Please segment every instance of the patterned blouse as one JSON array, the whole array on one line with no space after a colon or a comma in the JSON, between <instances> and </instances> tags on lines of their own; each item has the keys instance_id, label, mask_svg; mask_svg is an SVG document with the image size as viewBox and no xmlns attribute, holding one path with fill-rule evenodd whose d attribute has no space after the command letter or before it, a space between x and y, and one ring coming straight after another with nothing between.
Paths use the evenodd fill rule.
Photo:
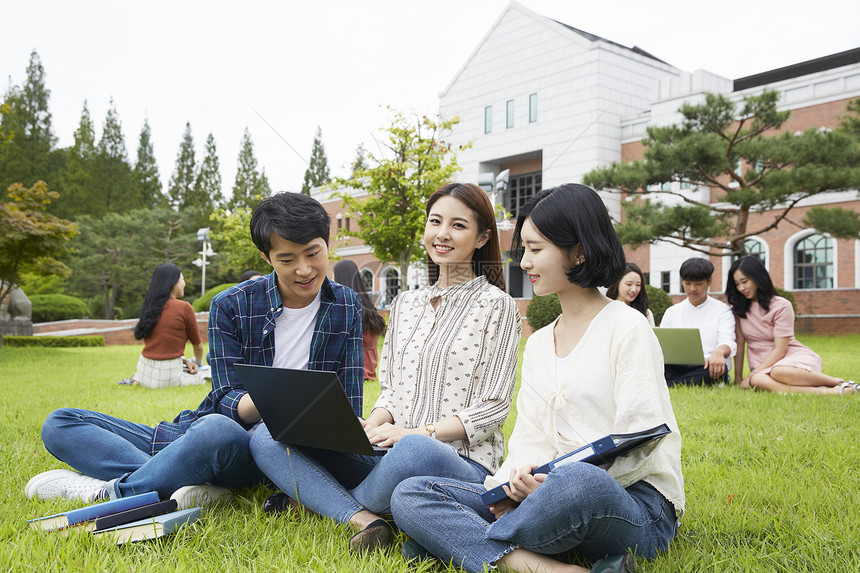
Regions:
<instances>
[{"instance_id":1,"label":"patterned blouse","mask_svg":"<svg viewBox=\"0 0 860 573\"><path fill-rule=\"evenodd\" d=\"M393 303L379 367L381 394L374 407L388 410L399 427L416 428L454 416L459 416L468 438L450 443L460 453L495 473L504 456L505 447L502 428L511 405L522 319L515 300L481 276L470 281L440 290L435 285L401 293ZM437 309L432 307L430 300L441 296Z\"/></svg>"}]
</instances>

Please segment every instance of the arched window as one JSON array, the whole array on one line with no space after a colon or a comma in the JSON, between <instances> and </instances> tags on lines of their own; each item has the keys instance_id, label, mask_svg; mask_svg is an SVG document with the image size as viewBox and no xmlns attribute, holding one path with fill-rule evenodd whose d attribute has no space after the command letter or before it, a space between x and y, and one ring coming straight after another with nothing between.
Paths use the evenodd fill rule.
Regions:
<instances>
[{"instance_id":1,"label":"arched window","mask_svg":"<svg viewBox=\"0 0 860 573\"><path fill-rule=\"evenodd\" d=\"M744 242L744 255L756 256L761 262L767 266L767 256L764 242L754 238L747 238ZM731 260L733 261L737 260L740 256L734 255Z\"/></svg>"},{"instance_id":2,"label":"arched window","mask_svg":"<svg viewBox=\"0 0 860 573\"><path fill-rule=\"evenodd\" d=\"M821 234L812 234L795 243L793 257L794 289L800 289L834 288L833 244L831 239Z\"/></svg>"},{"instance_id":3,"label":"arched window","mask_svg":"<svg viewBox=\"0 0 860 573\"><path fill-rule=\"evenodd\" d=\"M385 284L385 300L387 304L390 304L400 291L400 278L398 270L393 267L389 267L385 272L384 276Z\"/></svg>"},{"instance_id":4,"label":"arched window","mask_svg":"<svg viewBox=\"0 0 860 573\"><path fill-rule=\"evenodd\" d=\"M365 291L369 293L373 291L373 280L374 276L372 271L366 268L360 271L360 275L363 287L364 287Z\"/></svg>"}]
</instances>

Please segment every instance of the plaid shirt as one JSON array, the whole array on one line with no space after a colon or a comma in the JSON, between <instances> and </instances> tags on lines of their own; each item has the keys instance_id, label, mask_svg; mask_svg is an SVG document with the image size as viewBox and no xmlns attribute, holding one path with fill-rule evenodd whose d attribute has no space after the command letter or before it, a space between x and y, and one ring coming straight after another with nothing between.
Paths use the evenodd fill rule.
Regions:
<instances>
[{"instance_id":1,"label":"plaid shirt","mask_svg":"<svg viewBox=\"0 0 860 573\"><path fill-rule=\"evenodd\" d=\"M276 281L276 276L274 272L267 276L254 281L242 283L219 294L211 301L208 332L212 375L212 389L196 410L184 410L171 422L159 422L152 439L151 451L153 455L174 441L186 431L190 425L203 416L215 413L226 415L246 427L239 419L237 408L240 399L246 392L232 365L238 363L272 366L274 356L275 334L275 320L281 313L283 308ZM322 286L320 306L310 347L309 369L337 372L356 415L362 415L363 393L363 351L360 301L354 291L326 278Z\"/></svg>"}]
</instances>

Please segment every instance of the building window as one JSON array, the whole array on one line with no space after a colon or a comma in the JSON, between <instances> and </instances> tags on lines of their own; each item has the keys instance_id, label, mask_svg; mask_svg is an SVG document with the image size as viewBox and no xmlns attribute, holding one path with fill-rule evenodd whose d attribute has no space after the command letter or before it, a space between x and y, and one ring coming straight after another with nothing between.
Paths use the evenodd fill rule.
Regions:
<instances>
[{"instance_id":1,"label":"building window","mask_svg":"<svg viewBox=\"0 0 860 573\"><path fill-rule=\"evenodd\" d=\"M384 277L385 279L385 299L386 305L389 305L400 292L400 281L399 272L393 266L386 270Z\"/></svg>"},{"instance_id":2,"label":"building window","mask_svg":"<svg viewBox=\"0 0 860 573\"><path fill-rule=\"evenodd\" d=\"M350 231L350 218L348 217L346 217L345 222L345 229L346 231Z\"/></svg>"},{"instance_id":3,"label":"building window","mask_svg":"<svg viewBox=\"0 0 860 573\"><path fill-rule=\"evenodd\" d=\"M491 133L492 129L492 106L487 106L484 110L484 133L487 134Z\"/></svg>"},{"instance_id":4,"label":"building window","mask_svg":"<svg viewBox=\"0 0 860 573\"><path fill-rule=\"evenodd\" d=\"M670 279L671 276L670 271L661 271L661 289L669 294L671 286Z\"/></svg>"},{"instance_id":5,"label":"building window","mask_svg":"<svg viewBox=\"0 0 860 573\"><path fill-rule=\"evenodd\" d=\"M529 122L533 123L537 121L537 95L538 94L534 93L529 95Z\"/></svg>"},{"instance_id":6,"label":"building window","mask_svg":"<svg viewBox=\"0 0 860 573\"><path fill-rule=\"evenodd\" d=\"M834 288L833 275L834 271L833 264L833 247L831 239L820 234L813 234L799 241L794 248L794 289L803 289Z\"/></svg>"},{"instance_id":7,"label":"building window","mask_svg":"<svg viewBox=\"0 0 860 573\"><path fill-rule=\"evenodd\" d=\"M514 127L514 100L508 100L506 106L506 128L510 129Z\"/></svg>"},{"instance_id":8,"label":"building window","mask_svg":"<svg viewBox=\"0 0 860 573\"><path fill-rule=\"evenodd\" d=\"M763 264L767 265L765 247L763 241L752 238L747 238L744 242L743 248L744 250L744 255L754 256L758 258ZM737 255L733 255L732 260L733 262L740 257Z\"/></svg>"},{"instance_id":9,"label":"building window","mask_svg":"<svg viewBox=\"0 0 860 573\"><path fill-rule=\"evenodd\" d=\"M542 172L534 172L510 176L509 185L508 203L505 208L515 217L517 216L521 207L534 195L541 191L542 187Z\"/></svg>"}]
</instances>

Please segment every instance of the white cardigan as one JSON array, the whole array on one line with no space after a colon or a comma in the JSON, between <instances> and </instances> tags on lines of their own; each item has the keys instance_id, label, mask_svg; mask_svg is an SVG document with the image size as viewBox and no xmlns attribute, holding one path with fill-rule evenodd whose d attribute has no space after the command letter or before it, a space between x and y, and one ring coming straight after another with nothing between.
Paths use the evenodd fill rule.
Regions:
<instances>
[{"instance_id":1,"label":"white cardigan","mask_svg":"<svg viewBox=\"0 0 860 573\"><path fill-rule=\"evenodd\" d=\"M673 432L653 446L649 445L616 459L606 470L625 488L642 479L657 489L673 504L679 517L684 513L685 498L681 465L681 439L663 373L663 361L659 344L645 317L622 302L613 301L600 311L570 355L568 371L575 376L559 381L557 374L558 358L555 353L554 334L555 322L530 335L524 352L521 387L517 399L517 420L508 444L508 455L499 471L484 482L489 489L509 480L511 469L529 464L542 464L609 434L636 432L666 423ZM558 418L564 419L564 433L574 433L573 437L559 434Z\"/></svg>"}]
</instances>

